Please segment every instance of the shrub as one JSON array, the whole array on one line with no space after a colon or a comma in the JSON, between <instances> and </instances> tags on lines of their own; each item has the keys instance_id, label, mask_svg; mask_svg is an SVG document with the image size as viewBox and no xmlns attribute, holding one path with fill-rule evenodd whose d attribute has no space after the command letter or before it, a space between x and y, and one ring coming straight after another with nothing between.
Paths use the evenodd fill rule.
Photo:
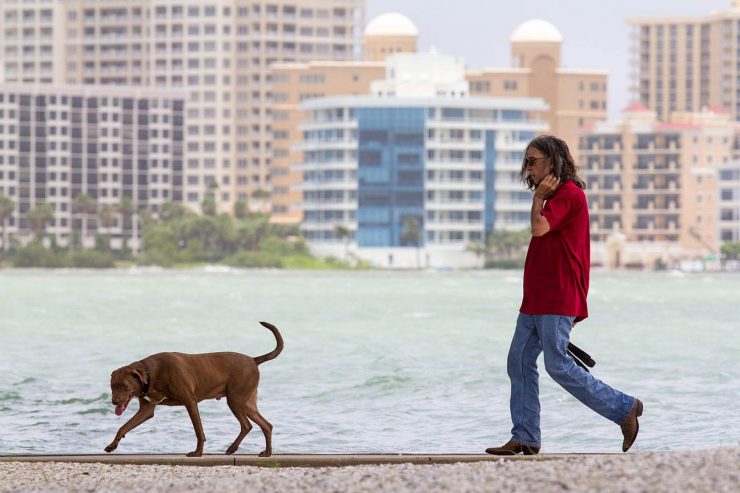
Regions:
<instances>
[{"instance_id":1,"label":"shrub","mask_svg":"<svg viewBox=\"0 0 740 493\"><path fill-rule=\"evenodd\" d=\"M34 241L23 247L18 248L11 257L11 263L16 267L30 267L53 268L69 267L69 262L67 257L56 254L43 246L40 242Z\"/></svg>"},{"instance_id":2,"label":"shrub","mask_svg":"<svg viewBox=\"0 0 740 493\"><path fill-rule=\"evenodd\" d=\"M524 267L524 259L496 259L492 260L489 260L485 262L484 268L489 269L520 269Z\"/></svg>"},{"instance_id":3,"label":"shrub","mask_svg":"<svg viewBox=\"0 0 740 493\"><path fill-rule=\"evenodd\" d=\"M240 251L223 260L224 264L235 267L250 268L282 268L283 264L279 255L273 253L258 251L260 252L248 251Z\"/></svg>"},{"instance_id":4,"label":"shrub","mask_svg":"<svg viewBox=\"0 0 740 493\"><path fill-rule=\"evenodd\" d=\"M74 252L71 257L71 262L72 266L80 268L113 268L115 265L115 261L113 255L108 252L104 252L93 250L80 250Z\"/></svg>"}]
</instances>

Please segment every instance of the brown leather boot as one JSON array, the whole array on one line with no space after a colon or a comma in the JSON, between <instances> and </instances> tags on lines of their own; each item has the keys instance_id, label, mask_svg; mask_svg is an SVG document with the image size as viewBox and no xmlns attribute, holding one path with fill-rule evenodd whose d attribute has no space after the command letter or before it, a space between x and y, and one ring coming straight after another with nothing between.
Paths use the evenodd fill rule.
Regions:
<instances>
[{"instance_id":1,"label":"brown leather boot","mask_svg":"<svg viewBox=\"0 0 740 493\"><path fill-rule=\"evenodd\" d=\"M538 454L540 447L525 445L511 440L501 447L492 447L486 449L486 453L494 455L512 456L520 454L527 455L534 455Z\"/></svg>"},{"instance_id":2,"label":"brown leather boot","mask_svg":"<svg viewBox=\"0 0 740 493\"><path fill-rule=\"evenodd\" d=\"M621 430L624 438L622 448L623 452L627 452L633 444L639 431L639 426L638 417L642 415L643 411L643 404L639 399L635 399L635 402L631 411L620 425Z\"/></svg>"}]
</instances>

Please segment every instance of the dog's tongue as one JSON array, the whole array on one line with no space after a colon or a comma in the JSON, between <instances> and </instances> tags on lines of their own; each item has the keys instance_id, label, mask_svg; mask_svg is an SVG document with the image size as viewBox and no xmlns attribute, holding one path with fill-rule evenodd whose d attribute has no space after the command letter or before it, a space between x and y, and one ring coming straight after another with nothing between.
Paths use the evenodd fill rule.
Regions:
<instances>
[{"instance_id":1,"label":"dog's tongue","mask_svg":"<svg viewBox=\"0 0 740 493\"><path fill-rule=\"evenodd\" d=\"M115 414L118 416L122 415L126 407L126 404L117 404L115 410Z\"/></svg>"}]
</instances>

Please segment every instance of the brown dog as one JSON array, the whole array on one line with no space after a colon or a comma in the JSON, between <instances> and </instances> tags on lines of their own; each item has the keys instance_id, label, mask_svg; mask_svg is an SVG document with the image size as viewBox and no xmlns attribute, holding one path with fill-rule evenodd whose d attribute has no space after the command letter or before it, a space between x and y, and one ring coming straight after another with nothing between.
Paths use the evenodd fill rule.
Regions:
<instances>
[{"instance_id":1,"label":"brown dog","mask_svg":"<svg viewBox=\"0 0 740 493\"><path fill-rule=\"evenodd\" d=\"M192 421L197 439L197 448L186 456L197 457L202 455L205 439L197 403L206 399L226 397L229 407L241 425L240 433L225 454L233 454L252 427L250 419L260 427L266 439L266 449L258 455L264 457L271 456L271 436L272 426L258 411L256 403L259 375L258 365L278 356L283 348L283 340L277 328L268 322L259 323L271 331L276 338L277 346L272 352L254 358L235 352L223 352L199 354L188 354L172 352L155 354L132 364L115 370L111 375L112 403L116 406L115 413L120 416L135 395L139 400L139 409L134 416L119 429L113 441L105 448L105 452L112 452L127 433L152 417L156 405L185 406Z\"/></svg>"}]
</instances>

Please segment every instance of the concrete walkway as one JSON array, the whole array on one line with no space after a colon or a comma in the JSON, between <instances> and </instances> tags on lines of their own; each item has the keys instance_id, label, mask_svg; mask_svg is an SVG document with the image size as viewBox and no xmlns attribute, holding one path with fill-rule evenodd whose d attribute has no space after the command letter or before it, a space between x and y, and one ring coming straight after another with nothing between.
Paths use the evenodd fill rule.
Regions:
<instances>
[{"instance_id":1,"label":"concrete walkway","mask_svg":"<svg viewBox=\"0 0 740 493\"><path fill-rule=\"evenodd\" d=\"M207 455L197 458L191 458L181 455L112 454L114 455L0 455L0 462L34 462L95 463L125 465L173 465L218 466L233 465L275 467L335 467L365 465L408 464L445 464L495 461L501 459L511 460L542 461L597 455L622 455L620 454L546 454L534 456L494 456L486 454L280 454L265 458L261 458L254 455L233 455L229 456L220 454Z\"/></svg>"}]
</instances>

